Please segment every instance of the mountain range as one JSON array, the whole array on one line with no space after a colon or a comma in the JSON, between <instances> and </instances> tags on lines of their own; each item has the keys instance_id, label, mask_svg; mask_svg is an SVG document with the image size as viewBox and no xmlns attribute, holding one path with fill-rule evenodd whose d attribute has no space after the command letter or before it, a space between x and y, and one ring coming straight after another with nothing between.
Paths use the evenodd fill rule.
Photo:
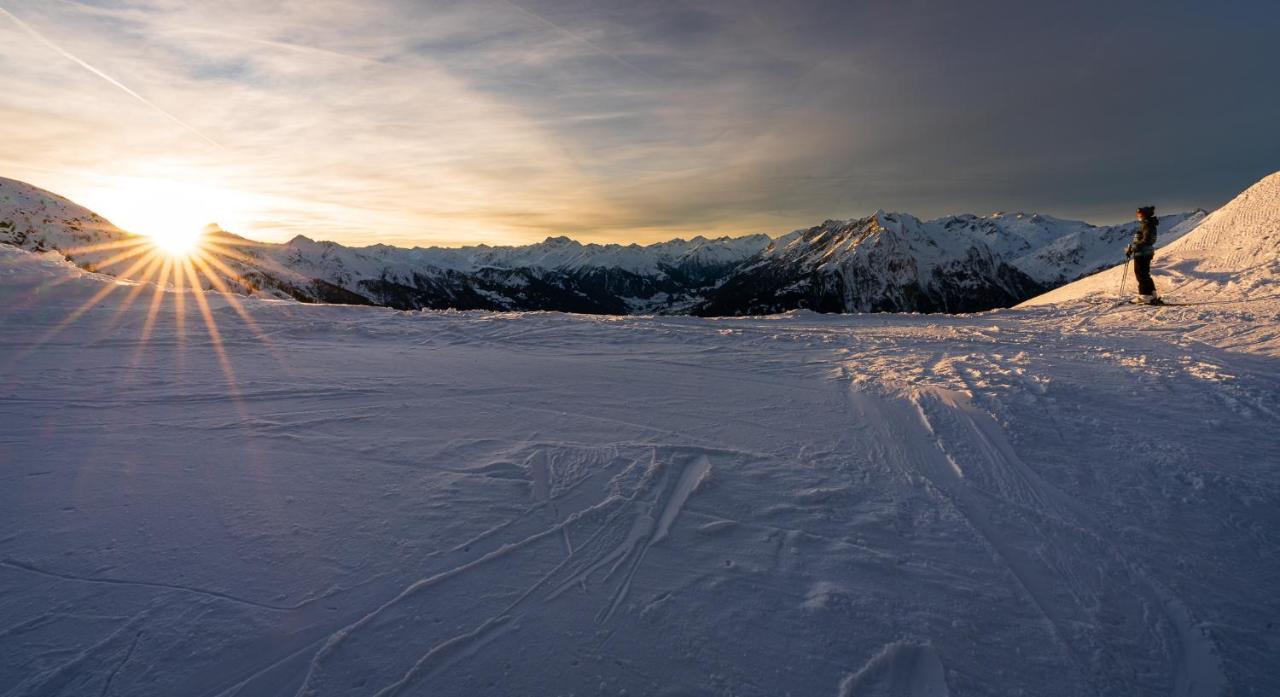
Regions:
<instances>
[{"instance_id":1,"label":"mountain range","mask_svg":"<svg viewBox=\"0 0 1280 697\"><path fill-rule=\"evenodd\" d=\"M1136 224L1099 226L1037 214L954 215L926 222L907 214L879 211L865 218L824 223L775 238L764 236L678 239L650 245L586 244L561 236L531 245L403 248L381 245L354 247L299 236L282 244L257 243L212 225L204 233L205 254L219 259L198 282L212 288L312 302L378 305L396 308L516 311L543 310L601 314L691 314L707 316L766 314L802 308L823 312L969 312L1009 306L1115 264ZM101 216L58 195L20 181L0 178L0 242L35 251L55 251L86 269L137 280L155 270L140 261L145 239L119 229ZM1160 244L1168 244L1195 228L1207 213L1198 211L1162 217Z\"/></svg>"}]
</instances>

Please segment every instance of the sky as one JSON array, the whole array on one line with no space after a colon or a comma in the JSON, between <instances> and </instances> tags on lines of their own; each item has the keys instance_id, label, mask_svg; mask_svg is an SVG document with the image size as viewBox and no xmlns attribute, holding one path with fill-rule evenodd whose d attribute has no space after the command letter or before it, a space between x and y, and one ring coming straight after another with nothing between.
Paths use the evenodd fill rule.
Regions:
<instances>
[{"instance_id":1,"label":"sky","mask_svg":"<svg viewBox=\"0 0 1280 697\"><path fill-rule=\"evenodd\" d=\"M255 239L280 242L299 234L351 244L441 245L530 243L555 234L593 242L650 242L694 235L772 234L885 209L932 217L961 212L1034 211L1106 224L1131 218L1136 205L1155 204L1163 211L1217 207L1280 164L1280 90L1275 88L1280 4L1271 0L1203 2L855 0L459 0L0 0L0 173L62 194L137 233L212 222Z\"/></svg>"}]
</instances>

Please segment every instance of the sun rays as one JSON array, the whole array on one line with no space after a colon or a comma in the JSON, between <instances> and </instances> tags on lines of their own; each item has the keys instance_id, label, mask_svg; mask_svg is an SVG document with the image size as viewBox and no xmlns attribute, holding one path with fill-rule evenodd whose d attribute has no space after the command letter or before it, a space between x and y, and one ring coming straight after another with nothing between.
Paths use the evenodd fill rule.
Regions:
<instances>
[{"instance_id":1,"label":"sun rays","mask_svg":"<svg viewBox=\"0 0 1280 697\"><path fill-rule=\"evenodd\" d=\"M171 234L152 236L153 243L159 248L173 256L186 257L198 250L202 234L198 231L178 231Z\"/></svg>"},{"instance_id":2,"label":"sun rays","mask_svg":"<svg viewBox=\"0 0 1280 697\"><path fill-rule=\"evenodd\" d=\"M224 325L229 316L239 320L231 325L246 330L256 344L267 348L279 364L284 365L278 352L243 303L243 291L253 286L235 267L237 262L262 263L244 250L261 244L221 234L201 234L188 239L162 239L134 235L62 250L63 255L88 270L117 277L98 288L87 300L70 311L12 361L18 361L53 341L70 326L83 320L112 296L123 293L110 316L99 321L98 336L116 335L131 323L139 324L136 348L128 365L135 370L140 367L150 344L162 340L172 342L179 372L185 369L186 351L208 346L224 378L228 393L239 406L240 390L229 347L238 332L229 333L218 323L221 315ZM189 335L188 311L198 317L203 336ZM141 299L145 304L145 313L129 313ZM234 315L223 315L218 308L229 308ZM62 283L76 276L61 277L56 283Z\"/></svg>"}]
</instances>

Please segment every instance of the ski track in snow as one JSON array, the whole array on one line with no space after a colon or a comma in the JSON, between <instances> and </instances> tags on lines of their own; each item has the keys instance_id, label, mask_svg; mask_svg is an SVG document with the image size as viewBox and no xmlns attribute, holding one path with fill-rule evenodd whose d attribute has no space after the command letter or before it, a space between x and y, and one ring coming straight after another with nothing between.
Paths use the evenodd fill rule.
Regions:
<instances>
[{"instance_id":1,"label":"ski track in snow","mask_svg":"<svg viewBox=\"0 0 1280 697\"><path fill-rule=\"evenodd\" d=\"M1225 684L1214 648L1199 629L1193 628L1183 605L1125 560L1070 499L1042 480L1015 455L997 424L986 415L972 408L961 395L937 388L918 388L903 396L918 417L923 433L901 432L911 424L905 410L870 402L866 396L854 393L855 412L881 432L881 442L899 444L901 449L889 448L886 456L896 460L902 468L922 473L965 517L975 530L991 545L1047 622L1093 691L1101 695L1109 692L1097 666L1091 664L1077 645L1116 640L1122 637L1073 637L1072 626L1098 626L1098 620L1085 623L1071 616L1086 608L1067 607L1053 596L1087 597L1087 590L1070 587L1065 594L1055 586L1069 585L1069 578L1054 578L1053 561L1043 559L1044 551L1031 555L1018 545L1017 537L1001 530L990 514L1000 505L1014 506L1036 517L1046 517L1046 527L1060 527L1065 534L1090 538L1088 542L1106 550L1112 559L1095 559L1095 564L1114 563L1122 576L1134 576L1127 591L1141 597L1134 603L1159 608L1163 621L1173 626L1179 647L1156 645L1153 650L1167 653L1168 669L1174 676L1174 695L1218 694ZM986 469L998 492L971 485L941 436L936 422L938 418L955 420L966 445L977 453L976 464ZM916 448L932 439L934 448ZM932 410L945 412L941 417L929 415ZM1114 593L1124 579L1112 583Z\"/></svg>"},{"instance_id":2,"label":"ski track in snow","mask_svg":"<svg viewBox=\"0 0 1280 697\"><path fill-rule=\"evenodd\" d=\"M890 695L906 697L948 697L950 692L945 679L945 668L933 647L927 644L899 641L888 644L859 671L848 675L840 682L838 697L856 697L860 695Z\"/></svg>"},{"instance_id":3,"label":"ski track in snow","mask_svg":"<svg viewBox=\"0 0 1280 697\"><path fill-rule=\"evenodd\" d=\"M284 611L295 609L303 605L281 606L261 603L219 592L175 584L84 576L49 571L10 559L0 559L0 567L16 569L51 578L93 584L132 586L180 591L267 610Z\"/></svg>"},{"instance_id":4,"label":"ski track in snow","mask_svg":"<svg viewBox=\"0 0 1280 697\"><path fill-rule=\"evenodd\" d=\"M163 320L140 351L148 294L121 313L119 291L33 353L32 342L98 290L101 280L45 258L0 248L0 362L0 399L0 695L336 695L621 694L982 694L1206 696L1280 693L1274 665L1280 609L1268 582L1280 573L1280 434L1279 306L1271 300L1126 313L1080 304L961 316L788 316L735 320L416 313L248 301L245 308L288 359L287 368L212 294L237 386L229 391L194 302L186 302L185 338Z\"/></svg>"}]
</instances>

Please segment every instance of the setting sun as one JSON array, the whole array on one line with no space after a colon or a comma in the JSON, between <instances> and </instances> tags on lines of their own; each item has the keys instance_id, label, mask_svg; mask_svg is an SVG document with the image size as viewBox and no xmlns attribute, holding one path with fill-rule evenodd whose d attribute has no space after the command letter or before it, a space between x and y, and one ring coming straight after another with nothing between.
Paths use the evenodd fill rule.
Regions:
<instances>
[{"instance_id":1,"label":"setting sun","mask_svg":"<svg viewBox=\"0 0 1280 697\"><path fill-rule=\"evenodd\" d=\"M183 227L172 229L154 231L147 233L154 245L171 256L186 256L197 249L202 235L202 230Z\"/></svg>"},{"instance_id":2,"label":"setting sun","mask_svg":"<svg viewBox=\"0 0 1280 697\"><path fill-rule=\"evenodd\" d=\"M1137 697L1280 697L1280 92L1276 85L1280 1L622 0L0 0L0 697L453 697L552 694Z\"/></svg>"},{"instance_id":3,"label":"setting sun","mask_svg":"<svg viewBox=\"0 0 1280 697\"><path fill-rule=\"evenodd\" d=\"M175 256L190 254L199 245L205 228L214 222L233 226L237 231L253 230L244 213L253 207L252 196L223 185L219 180L189 165L173 162L151 162L135 167L145 171L146 175L120 175L97 179L86 185L77 197L121 229L149 237L158 249Z\"/></svg>"}]
</instances>

